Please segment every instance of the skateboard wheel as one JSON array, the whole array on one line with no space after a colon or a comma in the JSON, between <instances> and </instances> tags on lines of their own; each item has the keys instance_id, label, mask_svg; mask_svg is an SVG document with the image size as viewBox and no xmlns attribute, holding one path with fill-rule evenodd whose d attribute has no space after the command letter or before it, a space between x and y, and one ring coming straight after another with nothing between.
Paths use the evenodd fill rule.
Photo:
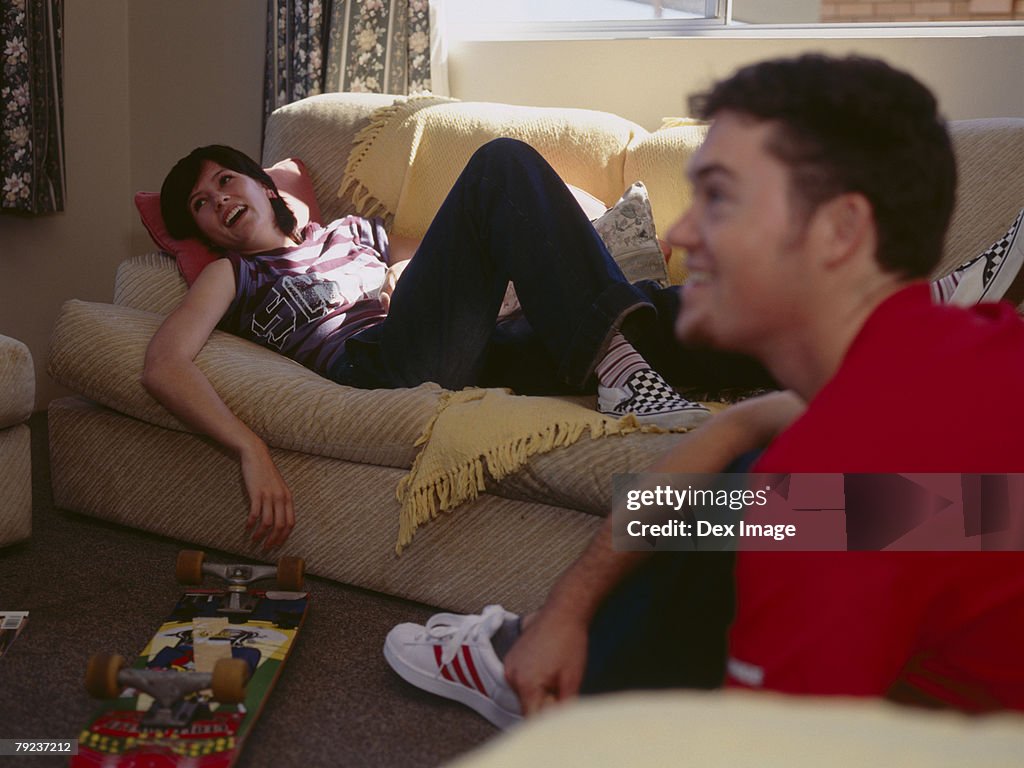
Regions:
<instances>
[{"instance_id":1,"label":"skateboard wheel","mask_svg":"<svg viewBox=\"0 0 1024 768\"><path fill-rule=\"evenodd\" d=\"M301 590L304 583L305 560L302 558L290 556L286 556L279 559L277 567L277 580L278 584L282 589L289 590Z\"/></svg>"},{"instance_id":2,"label":"skateboard wheel","mask_svg":"<svg viewBox=\"0 0 1024 768\"><path fill-rule=\"evenodd\" d=\"M93 655L90 659L87 667L85 683L87 691L95 698L108 699L117 697L123 688L118 682L118 674L128 663L122 655L101 653Z\"/></svg>"},{"instance_id":3,"label":"skateboard wheel","mask_svg":"<svg viewBox=\"0 0 1024 768\"><path fill-rule=\"evenodd\" d=\"M204 552L196 550L183 550L178 553L176 564L176 578L178 583L186 585L197 585L202 583L202 569L205 556Z\"/></svg>"},{"instance_id":4,"label":"skateboard wheel","mask_svg":"<svg viewBox=\"0 0 1024 768\"><path fill-rule=\"evenodd\" d=\"M212 675L211 687L213 698L220 703L233 704L241 703L245 700L246 692L245 688L250 674L249 665L242 659L236 658L221 659L216 662Z\"/></svg>"}]
</instances>

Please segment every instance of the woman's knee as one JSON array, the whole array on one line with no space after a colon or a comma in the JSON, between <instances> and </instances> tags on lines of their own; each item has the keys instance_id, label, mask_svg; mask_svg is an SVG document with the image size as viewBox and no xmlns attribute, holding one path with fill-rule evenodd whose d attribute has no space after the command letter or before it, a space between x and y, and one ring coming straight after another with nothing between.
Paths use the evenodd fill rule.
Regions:
<instances>
[{"instance_id":1,"label":"woman's knee","mask_svg":"<svg viewBox=\"0 0 1024 768\"><path fill-rule=\"evenodd\" d=\"M502 137L491 140L479 148L471 158L470 163L479 162L489 164L510 164L514 167L522 167L538 163L547 164L539 152L528 144L520 140L507 137Z\"/></svg>"}]
</instances>

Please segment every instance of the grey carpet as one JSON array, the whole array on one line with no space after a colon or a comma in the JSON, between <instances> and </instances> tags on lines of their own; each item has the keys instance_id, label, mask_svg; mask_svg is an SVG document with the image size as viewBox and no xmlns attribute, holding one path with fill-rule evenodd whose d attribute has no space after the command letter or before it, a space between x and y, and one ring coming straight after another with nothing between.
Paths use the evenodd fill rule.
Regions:
<instances>
[{"instance_id":1,"label":"grey carpet","mask_svg":"<svg viewBox=\"0 0 1024 768\"><path fill-rule=\"evenodd\" d=\"M75 737L96 707L82 686L89 655L100 650L135 657L172 606L181 588L174 581L174 562L183 544L53 508L50 488L45 413L31 419L33 450L33 535L29 542L0 549L0 609L30 611L27 627L0 662L0 738L58 739ZM424 622L432 611L424 606L319 579L310 579L311 606L307 621L279 681L238 763L241 768L263 766L438 766L498 733L487 721L462 706L419 691L396 677L381 655L382 640L391 626L402 621ZM25 762L35 768L67 764L63 758L36 757ZM211 559L232 563L238 558L210 553Z\"/></svg>"}]
</instances>

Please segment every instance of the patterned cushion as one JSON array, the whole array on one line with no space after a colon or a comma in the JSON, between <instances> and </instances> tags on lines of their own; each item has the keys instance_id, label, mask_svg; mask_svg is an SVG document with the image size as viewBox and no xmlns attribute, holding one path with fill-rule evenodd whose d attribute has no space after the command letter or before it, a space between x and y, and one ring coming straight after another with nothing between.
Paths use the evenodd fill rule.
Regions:
<instances>
[{"instance_id":1,"label":"patterned cushion","mask_svg":"<svg viewBox=\"0 0 1024 768\"><path fill-rule=\"evenodd\" d=\"M637 181L627 189L618 202L603 215L593 222L595 228L628 281L632 283L644 280L656 280L664 286L668 284L668 275L664 255L657 240L653 214L644 182Z\"/></svg>"}]
</instances>

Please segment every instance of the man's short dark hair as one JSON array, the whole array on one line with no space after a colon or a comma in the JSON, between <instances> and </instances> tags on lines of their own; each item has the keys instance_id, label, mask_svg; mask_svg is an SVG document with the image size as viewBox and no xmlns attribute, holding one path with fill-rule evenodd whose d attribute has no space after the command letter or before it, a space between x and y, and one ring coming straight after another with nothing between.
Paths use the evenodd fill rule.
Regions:
<instances>
[{"instance_id":1,"label":"man's short dark hair","mask_svg":"<svg viewBox=\"0 0 1024 768\"><path fill-rule=\"evenodd\" d=\"M176 163L163 182L160 195L161 213L169 234L178 239L193 238L206 239L196 225L188 204L189 198L198 178L203 162L209 161L254 179L274 194L270 199L278 226L284 234L291 235L297 227L297 219L287 203L281 198L275 182L257 162L241 151L225 145L209 145L197 148Z\"/></svg>"},{"instance_id":2,"label":"man's short dark hair","mask_svg":"<svg viewBox=\"0 0 1024 768\"><path fill-rule=\"evenodd\" d=\"M805 55L797 58L773 60L748 66L690 101L691 112L707 120L726 110L777 123L777 129L765 148L790 168L791 193L809 214L825 201L845 192L860 192L872 203L878 234L878 260L883 269L913 278L927 276L938 264L955 199L956 167L950 139L933 94L912 76L876 59L861 57L834 58L822 55Z\"/></svg>"}]
</instances>

